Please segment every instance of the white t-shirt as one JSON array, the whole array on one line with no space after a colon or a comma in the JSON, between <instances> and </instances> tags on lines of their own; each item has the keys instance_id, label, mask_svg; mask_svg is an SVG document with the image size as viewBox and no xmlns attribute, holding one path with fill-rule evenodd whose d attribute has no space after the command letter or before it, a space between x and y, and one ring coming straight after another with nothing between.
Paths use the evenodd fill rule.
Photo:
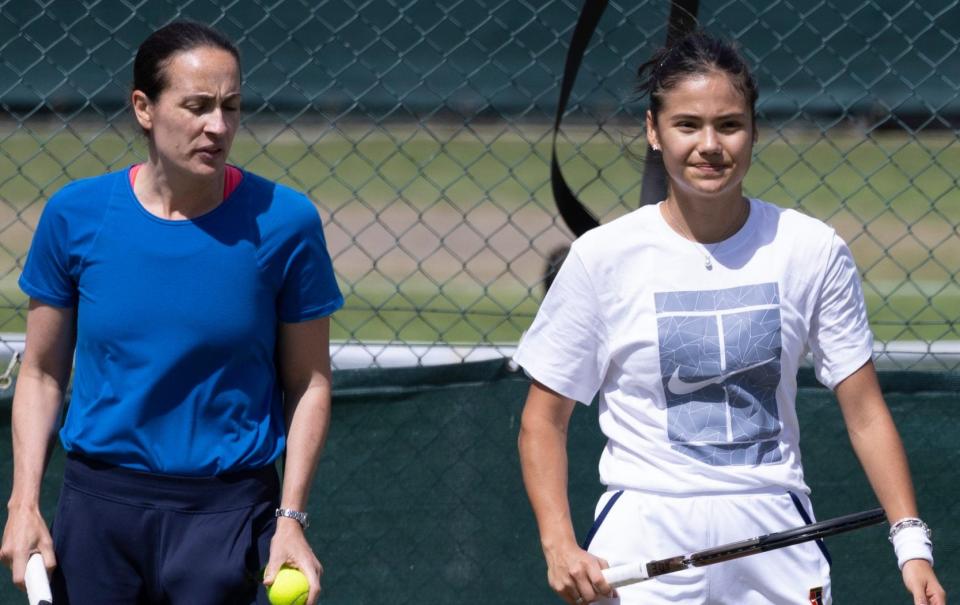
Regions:
<instances>
[{"instance_id":1,"label":"white t-shirt","mask_svg":"<svg viewBox=\"0 0 960 605\"><path fill-rule=\"evenodd\" d=\"M646 206L589 232L576 240L513 359L534 379L566 397L589 404L599 392L599 424L608 440L600 461L600 479L607 486L677 494L731 493L781 487L809 492L803 478L795 403L798 366L809 348L819 381L831 388L866 363L872 356L872 338L857 269L847 246L832 229L814 218L752 199L749 217L742 230L721 243L704 246L687 240L668 227L657 205ZM713 270L706 269L704 248L710 252Z\"/></svg>"}]
</instances>

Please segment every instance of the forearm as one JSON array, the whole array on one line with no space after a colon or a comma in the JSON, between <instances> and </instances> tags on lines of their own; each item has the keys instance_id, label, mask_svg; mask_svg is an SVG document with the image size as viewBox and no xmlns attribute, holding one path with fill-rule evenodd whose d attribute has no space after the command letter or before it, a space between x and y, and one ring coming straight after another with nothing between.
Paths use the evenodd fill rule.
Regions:
<instances>
[{"instance_id":1,"label":"forearm","mask_svg":"<svg viewBox=\"0 0 960 605\"><path fill-rule=\"evenodd\" d=\"M918 516L917 507L906 455L899 435L887 409L884 405L864 426L850 427L849 432L852 446L879 501L891 522L906 517Z\"/></svg>"},{"instance_id":2,"label":"forearm","mask_svg":"<svg viewBox=\"0 0 960 605\"><path fill-rule=\"evenodd\" d=\"M28 366L21 371L17 384L12 409L13 484L8 507L38 509L41 483L59 418L63 399L63 389L57 380Z\"/></svg>"},{"instance_id":3,"label":"forearm","mask_svg":"<svg viewBox=\"0 0 960 605\"><path fill-rule=\"evenodd\" d=\"M281 503L283 508L305 511L308 497L319 458L326 439L330 419L332 376L329 355L329 318L324 317L300 323L281 324L278 343L280 377L283 387L287 435Z\"/></svg>"},{"instance_id":4,"label":"forearm","mask_svg":"<svg viewBox=\"0 0 960 605\"><path fill-rule=\"evenodd\" d=\"M538 525L542 545L545 551L565 543L576 542L568 500L568 460L566 448L566 431L551 422L525 414L521 427L518 443L524 484Z\"/></svg>"},{"instance_id":5,"label":"forearm","mask_svg":"<svg viewBox=\"0 0 960 605\"><path fill-rule=\"evenodd\" d=\"M836 391L852 446L879 501L891 522L904 517L917 516L917 507L908 464L904 448L879 386L872 362L868 363L839 385Z\"/></svg>"},{"instance_id":6,"label":"forearm","mask_svg":"<svg viewBox=\"0 0 960 605\"><path fill-rule=\"evenodd\" d=\"M306 509L307 501L318 462L325 443L329 425L330 415L331 393L329 379L321 384L312 385L288 405L288 429L281 500L281 507L302 511Z\"/></svg>"}]
</instances>

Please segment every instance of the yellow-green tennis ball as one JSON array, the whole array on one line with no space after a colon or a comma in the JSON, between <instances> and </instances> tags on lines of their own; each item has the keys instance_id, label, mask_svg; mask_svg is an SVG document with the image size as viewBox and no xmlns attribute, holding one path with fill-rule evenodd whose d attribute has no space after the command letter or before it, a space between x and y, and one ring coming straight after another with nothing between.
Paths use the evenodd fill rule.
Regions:
<instances>
[{"instance_id":1,"label":"yellow-green tennis ball","mask_svg":"<svg viewBox=\"0 0 960 605\"><path fill-rule=\"evenodd\" d=\"M293 568L283 567L278 572L272 584L267 591L269 602L273 605L304 605L307 601L309 590L309 584L305 575L300 571Z\"/></svg>"}]
</instances>

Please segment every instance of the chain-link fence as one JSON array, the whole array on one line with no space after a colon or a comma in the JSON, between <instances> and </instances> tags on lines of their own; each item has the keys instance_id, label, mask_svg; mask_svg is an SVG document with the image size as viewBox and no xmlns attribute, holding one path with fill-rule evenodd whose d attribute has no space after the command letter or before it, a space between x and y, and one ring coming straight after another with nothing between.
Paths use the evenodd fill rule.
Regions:
<instances>
[{"instance_id":1,"label":"chain-link fence","mask_svg":"<svg viewBox=\"0 0 960 605\"><path fill-rule=\"evenodd\" d=\"M565 50L581 5L576 0L330 0L111 2L59 0L0 0L0 307L0 327L12 347L23 329L26 300L15 285L44 200L71 179L120 168L145 156L127 106L132 56L147 32L180 16L213 24L238 42L244 59L245 118L231 161L309 193L324 215L330 249L348 304L334 319L334 339L356 345L373 363L381 363L393 344L411 345L415 359L425 359L435 344L456 345L454 357L470 358L488 346L507 351L530 321L540 299L547 256L571 237L556 215L549 186L549 132ZM958 124L960 120L960 5L949 0L841 0L804 2L701 2L700 21L707 29L738 40L755 67L761 83L761 134L747 192L819 217L835 226L851 245L864 277L872 324L887 353L902 352L901 365L958 369L960 216ZM612 3L585 58L559 150L567 178L581 197L604 221L637 207L642 106L632 100L634 70L665 37L667 0Z\"/></svg>"},{"instance_id":2,"label":"chain-link fence","mask_svg":"<svg viewBox=\"0 0 960 605\"><path fill-rule=\"evenodd\" d=\"M238 42L244 62L244 120L230 159L239 165L307 192L320 209L347 307L334 315L335 361L340 367L477 358L508 353L539 306L548 257L572 238L554 209L549 180L551 126L566 49L583 0L86 0L0 0L0 350L21 347L26 299L15 285L44 202L67 181L140 162L146 153L127 106L132 57L148 32L178 16L213 24ZM913 369L960 370L960 235L960 142L960 0L721 1L701 2L700 21L709 30L737 40L756 69L761 84L760 133L747 193L825 219L849 241L861 270L883 362ZM338 373L331 435L311 500L311 541L328 568L325 603L517 603L550 602L534 524L522 491L514 440L526 381L493 362L442 368ZM585 57L560 141L563 171L577 194L604 222L635 208L640 197L642 105L633 100L634 70L666 37L668 0L612 1ZM952 375L911 373L884 387L911 456L923 515L935 528L940 579L956 584L960 538L955 528L957 448L948 426L955 425L957 387ZM848 446L839 412L826 389L813 389L806 371L798 409L804 428L804 461L822 519L875 505ZM882 530L833 539L837 602L887 602L902 590ZM597 495L596 458L603 442L592 415L578 409L571 428L571 505L582 537ZM63 458L58 449L44 485L44 513L52 515ZM0 582L0 602L16 601L10 582ZM11 458L0 454L0 476L9 484Z\"/></svg>"}]
</instances>

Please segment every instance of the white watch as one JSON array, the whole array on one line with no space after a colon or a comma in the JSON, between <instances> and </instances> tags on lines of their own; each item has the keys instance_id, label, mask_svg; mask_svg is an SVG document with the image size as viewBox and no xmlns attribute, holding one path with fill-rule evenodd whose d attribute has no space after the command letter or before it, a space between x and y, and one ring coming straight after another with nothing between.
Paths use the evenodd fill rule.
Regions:
<instances>
[{"instance_id":1,"label":"white watch","mask_svg":"<svg viewBox=\"0 0 960 605\"><path fill-rule=\"evenodd\" d=\"M290 518L295 520L300 524L303 529L309 527L308 513L284 508L277 508L275 512L275 518L284 517Z\"/></svg>"}]
</instances>

